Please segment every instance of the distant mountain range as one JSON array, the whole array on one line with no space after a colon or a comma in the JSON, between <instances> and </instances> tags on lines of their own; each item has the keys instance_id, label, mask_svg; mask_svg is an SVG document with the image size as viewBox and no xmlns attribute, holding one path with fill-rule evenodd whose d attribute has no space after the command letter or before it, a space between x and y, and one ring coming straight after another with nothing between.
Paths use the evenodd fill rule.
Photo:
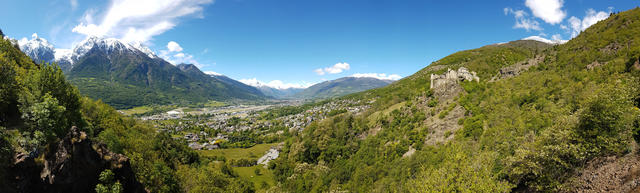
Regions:
<instances>
[{"instance_id":1,"label":"distant mountain range","mask_svg":"<svg viewBox=\"0 0 640 193\"><path fill-rule=\"evenodd\" d=\"M211 100L231 100L235 99L252 100L260 100L268 98L283 99L315 99L336 97L388 85L393 81L364 77L346 77L335 80L322 82L307 88L277 88L258 83L248 85L220 74L206 74L193 64L182 64L174 65L157 56L148 48L137 42L131 43L126 43L114 38L108 38L90 37L81 42L72 49L57 49L45 39L41 38L34 34L31 40L24 39L19 41L21 50L38 63L57 63L65 73L70 81L77 86L81 93L95 99L99 99L117 108L127 108L144 105L155 104L176 104L204 102Z\"/></svg>"},{"instance_id":2,"label":"distant mountain range","mask_svg":"<svg viewBox=\"0 0 640 193\"><path fill-rule=\"evenodd\" d=\"M326 81L315 84L306 88L292 87L284 87L272 86L268 83L264 83L254 80L250 80L244 81L244 83L252 86L261 91L264 95L278 99L322 99L342 96L371 89L385 86L393 82L393 80L386 80L369 77L344 77L334 80Z\"/></svg>"},{"instance_id":3,"label":"distant mountain range","mask_svg":"<svg viewBox=\"0 0 640 193\"><path fill-rule=\"evenodd\" d=\"M90 37L80 43L71 50L57 49L47 41L34 35L30 41L20 41L21 50L31 57L34 61L57 62L66 74L70 82L76 85L82 93L96 99L100 99L117 108L129 108L135 106L154 104L175 104L201 102L205 102L209 100L230 100L234 99L257 100L266 98L259 90L224 76L209 76L193 65L185 64L175 66L157 56L148 48L139 43L125 43L117 39L107 38Z\"/></svg>"},{"instance_id":4,"label":"distant mountain range","mask_svg":"<svg viewBox=\"0 0 640 193\"><path fill-rule=\"evenodd\" d=\"M258 88L263 94L279 99L293 99L295 94L296 94L304 90L304 88L275 88L267 86L259 86L255 88Z\"/></svg>"},{"instance_id":5,"label":"distant mountain range","mask_svg":"<svg viewBox=\"0 0 640 193\"><path fill-rule=\"evenodd\" d=\"M317 99L337 97L376 88L383 87L393 82L393 80L384 80L375 78L367 77L345 77L334 80L322 82L309 87L293 95L293 98L308 99Z\"/></svg>"}]
</instances>

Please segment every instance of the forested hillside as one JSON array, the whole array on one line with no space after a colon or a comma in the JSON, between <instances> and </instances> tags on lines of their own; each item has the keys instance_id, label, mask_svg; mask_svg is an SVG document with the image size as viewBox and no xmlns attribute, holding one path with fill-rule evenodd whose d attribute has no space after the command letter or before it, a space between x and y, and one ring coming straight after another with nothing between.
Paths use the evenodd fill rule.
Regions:
<instances>
[{"instance_id":1,"label":"forested hillside","mask_svg":"<svg viewBox=\"0 0 640 193\"><path fill-rule=\"evenodd\" d=\"M16 43L0 37L0 192L205 192L253 192L253 185L247 181L239 179L237 174L229 166L206 159L202 159L181 140L176 140L167 134L158 132L151 126L121 115L116 110L100 101L95 101L80 95L77 88L69 83L58 66L53 64L36 64L26 55L20 51Z\"/></svg>"},{"instance_id":2,"label":"forested hillside","mask_svg":"<svg viewBox=\"0 0 640 193\"><path fill-rule=\"evenodd\" d=\"M386 87L343 97L335 100L359 100L362 104L371 103L370 109L360 114L343 113L312 124L287 141L280 158L270 164L283 191L304 192L346 191L353 192L527 192L531 191L550 192L564 191L581 193L579 175L586 166L603 157L614 159L636 157L640 115L639 105L640 91L640 9L636 9L611 15L608 19L598 22L564 45L553 45L532 41L517 41L458 52L435 62L418 72ZM431 74L443 74L449 69L457 70L460 66L478 74L480 81L460 81L445 88L430 88ZM622 191L631 181L621 180L620 184L609 184L613 191ZM614 183L619 178L634 178L633 174L620 171L616 179L600 180ZM597 184L600 176L594 176L590 183Z\"/></svg>"}]
</instances>

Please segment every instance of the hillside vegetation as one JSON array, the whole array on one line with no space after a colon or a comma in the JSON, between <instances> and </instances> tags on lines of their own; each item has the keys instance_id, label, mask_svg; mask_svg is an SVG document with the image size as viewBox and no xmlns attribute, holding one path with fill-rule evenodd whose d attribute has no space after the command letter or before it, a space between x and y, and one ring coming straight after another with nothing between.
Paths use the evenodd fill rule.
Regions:
<instances>
[{"instance_id":1,"label":"hillside vegetation","mask_svg":"<svg viewBox=\"0 0 640 193\"><path fill-rule=\"evenodd\" d=\"M77 87L81 93L95 99L100 99L104 102L118 109L123 109L146 105L157 105L178 104L182 105L206 102L210 100L224 101L237 100L259 100L264 98L263 94L254 88L232 80L207 75L191 64L183 64L176 66L160 58L151 58L142 52L129 50L111 52L98 46L94 46L84 55L77 60L67 74L70 82Z\"/></svg>"},{"instance_id":2,"label":"hillside vegetation","mask_svg":"<svg viewBox=\"0 0 640 193\"><path fill-rule=\"evenodd\" d=\"M566 44L550 45L533 41L517 41L454 53L403 79L385 87L343 97L335 100L355 99L365 103L373 101L369 110L358 114L343 113L312 124L286 141L281 157L269 164L280 184L278 191L305 192L347 191L352 192L494 192L531 191L552 192L573 190L572 178L590 161L605 156L617 157L634 154L639 134L640 36L640 9L636 9L612 15L587 29ZM430 74L443 74L448 68L455 69L465 67L479 75L480 82L461 82L458 89L447 91L430 89ZM541 58L517 76L504 79L499 76L503 68L531 61L536 58ZM446 128L455 128L442 132Z\"/></svg>"},{"instance_id":3,"label":"hillside vegetation","mask_svg":"<svg viewBox=\"0 0 640 193\"><path fill-rule=\"evenodd\" d=\"M151 126L121 115L113 108L100 101L95 101L80 95L77 88L67 81L61 69L55 64L36 64L26 55L19 50L17 43L0 37L0 188L1 192L69 192L63 190L87 192L133 192L136 188L128 185L142 184L145 191L152 192L254 192L254 184L241 178L229 165L200 157L195 151L188 148L185 141L172 139L167 133L159 133ZM101 171L100 164L86 158L98 155L106 155L98 158L100 162L115 163ZM129 168L136 177L123 176L123 168ZM93 142L81 149L74 149L92 138ZM89 183L82 183L72 179L85 180ZM136 183L124 183L131 181Z\"/></svg>"}]
</instances>

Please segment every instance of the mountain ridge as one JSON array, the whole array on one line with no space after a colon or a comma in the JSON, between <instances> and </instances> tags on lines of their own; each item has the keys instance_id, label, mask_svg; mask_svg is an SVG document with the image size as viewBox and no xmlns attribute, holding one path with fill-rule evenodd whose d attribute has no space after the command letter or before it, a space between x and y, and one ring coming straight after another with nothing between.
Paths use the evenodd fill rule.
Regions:
<instances>
[{"instance_id":1,"label":"mountain ridge","mask_svg":"<svg viewBox=\"0 0 640 193\"><path fill-rule=\"evenodd\" d=\"M370 77L353 77L349 76L347 77L340 78L333 80L325 81L311 86L293 95L294 98L309 99L319 99L337 97L359 92L371 89L377 88L385 86L395 81L389 80L381 79Z\"/></svg>"},{"instance_id":2,"label":"mountain ridge","mask_svg":"<svg viewBox=\"0 0 640 193\"><path fill-rule=\"evenodd\" d=\"M150 49L137 42L131 43L126 43L114 38L102 38L91 36L82 41L71 50L64 50L58 49L59 53L47 48L54 48L45 39L35 37L24 44L24 49L31 52L26 52L31 58L38 58L43 54L49 57L46 62L56 62L68 76L70 82L76 85L82 93L96 99L101 99L105 102L117 108L128 108L136 106L154 104L177 104L205 102L209 100L260 100L265 97L261 92L254 88L226 77L212 77L205 74L194 66L184 66L184 70L155 55ZM52 55L59 55L58 59L50 59Z\"/></svg>"}]
</instances>

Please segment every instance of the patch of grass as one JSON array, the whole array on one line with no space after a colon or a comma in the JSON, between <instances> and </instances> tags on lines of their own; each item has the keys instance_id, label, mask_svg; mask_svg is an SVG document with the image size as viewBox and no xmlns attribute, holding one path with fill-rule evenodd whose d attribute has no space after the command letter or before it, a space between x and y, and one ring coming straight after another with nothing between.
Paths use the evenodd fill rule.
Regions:
<instances>
[{"instance_id":1,"label":"patch of grass","mask_svg":"<svg viewBox=\"0 0 640 193\"><path fill-rule=\"evenodd\" d=\"M236 160L244 158L245 159L253 158L255 159L261 157L268 150L273 146L277 146L277 143L272 143L268 144L258 144L250 148L235 148L223 149L205 150L199 151L200 155L204 157L224 156L228 160L232 159Z\"/></svg>"},{"instance_id":2,"label":"patch of grass","mask_svg":"<svg viewBox=\"0 0 640 193\"><path fill-rule=\"evenodd\" d=\"M385 116L392 112L394 110L399 109L404 106L405 106L406 102L405 100L405 102L401 102L393 105L382 111L378 111L371 114L368 118L370 120L369 124L371 125L375 125L375 123L380 117Z\"/></svg>"},{"instance_id":3,"label":"patch of grass","mask_svg":"<svg viewBox=\"0 0 640 193\"><path fill-rule=\"evenodd\" d=\"M137 114L142 114L150 111L154 109L148 106L138 106L140 107L136 107L129 109L121 110L121 112L125 115L129 116Z\"/></svg>"},{"instance_id":4,"label":"patch of grass","mask_svg":"<svg viewBox=\"0 0 640 193\"><path fill-rule=\"evenodd\" d=\"M193 108L183 108L182 111L186 113L196 111L200 110L199 109Z\"/></svg>"},{"instance_id":5,"label":"patch of grass","mask_svg":"<svg viewBox=\"0 0 640 193\"><path fill-rule=\"evenodd\" d=\"M227 104L223 102L211 100L204 104L205 107L219 107L226 106Z\"/></svg>"},{"instance_id":6,"label":"patch of grass","mask_svg":"<svg viewBox=\"0 0 640 193\"><path fill-rule=\"evenodd\" d=\"M255 165L257 166L247 167L234 167L234 169L238 174L241 178L244 178L252 182L258 193L259 192L263 192L270 187L275 185L274 177L271 171L267 169L263 168L263 165ZM269 185L266 189L262 187L262 182L265 182ZM256 175L255 172L256 168L260 170L261 175Z\"/></svg>"}]
</instances>

